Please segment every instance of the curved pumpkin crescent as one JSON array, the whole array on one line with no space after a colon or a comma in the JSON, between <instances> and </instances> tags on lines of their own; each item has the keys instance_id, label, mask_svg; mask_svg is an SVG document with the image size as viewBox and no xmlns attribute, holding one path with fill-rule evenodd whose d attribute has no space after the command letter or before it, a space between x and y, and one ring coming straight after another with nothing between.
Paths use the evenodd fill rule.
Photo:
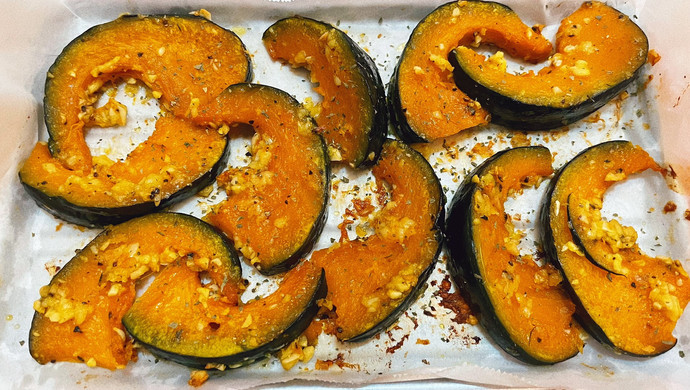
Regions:
<instances>
[{"instance_id":1,"label":"curved pumpkin crescent","mask_svg":"<svg viewBox=\"0 0 690 390\"><path fill-rule=\"evenodd\" d=\"M488 59L467 47L459 47L450 54L449 59L454 68L454 78L458 87L477 100L492 114L492 122L517 129L534 130L552 129L572 123L592 113L621 92L637 77L647 60L648 44L645 34L629 17L600 2L591 1L585 3L577 10L562 21L556 36L556 52L550 59L550 64L535 73L531 71L516 75L505 72L505 61L495 57Z\"/></svg>"},{"instance_id":2,"label":"curved pumpkin crescent","mask_svg":"<svg viewBox=\"0 0 690 390\"><path fill-rule=\"evenodd\" d=\"M295 265L304 254L309 251L321 232L326 221L330 184L330 165L326 147L322 137L314 132L316 125L307 111L292 96L274 87L243 83L231 86L214 101L200 108L196 123L220 126L221 132L232 131L240 124L252 125L256 133L252 142L252 160L248 166L229 170L219 176L218 181L228 194L228 199L213 209L207 216L208 221L219 228L233 240L237 249L263 274L273 274L285 271Z\"/></svg>"},{"instance_id":3,"label":"curved pumpkin crescent","mask_svg":"<svg viewBox=\"0 0 690 390\"><path fill-rule=\"evenodd\" d=\"M418 23L404 48L390 82L388 91L389 109L394 131L406 142L427 142L454 134L461 130L488 123L489 113L453 82L452 67L448 60L448 53L459 44L463 45L487 43L506 48L513 56L532 62L538 62L547 58L553 47L541 34L538 28L530 28L523 23L515 12L508 7L499 3L482 1L461 1L448 3L437 8Z\"/></svg>"},{"instance_id":4,"label":"curved pumpkin crescent","mask_svg":"<svg viewBox=\"0 0 690 390\"><path fill-rule=\"evenodd\" d=\"M577 306L580 321L587 332L600 342L618 352L639 356L654 356L667 351L675 345L676 339L672 333L677 321L690 299L690 281L680 262L662 258L654 258L643 254L633 240L627 241L624 236L631 236L615 221L607 221L608 226L603 226L600 213L604 193L612 184L632 174L651 169L661 172L661 167L643 150L627 141L610 141L586 149L561 168L550 184L541 212L544 249L550 260L562 271L566 287ZM605 230L611 230L612 236L599 237ZM610 267L620 275L608 272L604 267ZM613 256L614 253L620 257L617 262Z\"/></svg>"},{"instance_id":5,"label":"curved pumpkin crescent","mask_svg":"<svg viewBox=\"0 0 690 390\"><path fill-rule=\"evenodd\" d=\"M323 270L307 262L289 271L276 291L266 297L239 305L226 303L211 292L209 299L197 276L184 266L170 266L163 270L148 289L132 306L123 319L124 326L136 341L157 355L187 366L202 369L219 368L237 368L265 358L284 347L299 336L307 327L319 310L317 302L325 297L327 288ZM170 285L177 286L171 290Z\"/></svg>"},{"instance_id":6,"label":"curved pumpkin crescent","mask_svg":"<svg viewBox=\"0 0 690 390\"><path fill-rule=\"evenodd\" d=\"M214 98L231 84L248 80L251 76L251 66L248 55L239 37L199 16L156 16L124 16L111 22L93 27L67 45L49 70L45 88L45 119L49 136L48 143L39 142L20 169L19 176L25 188L41 207L70 222L90 226L101 226L115 223L174 204L210 184L223 167L227 158L225 137L195 126L187 120L196 114L197 107ZM147 85L159 100L165 114L157 122L153 135L141 144L123 161L115 162L103 156L92 157L84 138L85 126L122 124L127 116L123 107L113 99L102 108L94 108L103 85L120 79L137 80Z\"/></svg>"},{"instance_id":7,"label":"curved pumpkin crescent","mask_svg":"<svg viewBox=\"0 0 690 390\"><path fill-rule=\"evenodd\" d=\"M378 157L388 129L388 121L384 88L376 65L366 52L342 31L326 23L303 17L292 17L277 21L265 31L262 38L271 58L287 60L293 67L304 67L310 71L312 82L319 83L315 90L324 97L322 102L314 106L314 118L329 147L332 161L342 161L354 167L373 165Z\"/></svg>"},{"instance_id":8,"label":"curved pumpkin crescent","mask_svg":"<svg viewBox=\"0 0 690 390\"><path fill-rule=\"evenodd\" d=\"M455 281L481 310L480 322L492 338L504 351L522 361L533 364L553 364L572 357L582 350L581 329L574 320L575 306L560 284L562 279L557 269L551 264L540 265L528 256L520 256L519 249L520 233L516 232L511 218L505 212L504 203L510 194L528 186L534 186L553 173L551 152L542 145L510 149L498 152L478 166L462 183L450 204L446 226L447 242L450 258L448 264Z\"/></svg>"},{"instance_id":9,"label":"curved pumpkin crescent","mask_svg":"<svg viewBox=\"0 0 690 390\"><path fill-rule=\"evenodd\" d=\"M389 139L384 143L381 156L372 170L380 186L387 184L391 189L391 199L373 220L374 234L366 238L337 243L332 247L315 252L310 259L317 265L324 268L329 287L328 300L335 308L336 318L329 320L328 331L333 330L338 339L354 342L365 340L385 330L417 299L427 285L426 281L433 270L443 242L441 228L444 212L445 198L439 182L432 168L422 155L400 141Z\"/></svg>"},{"instance_id":10,"label":"curved pumpkin crescent","mask_svg":"<svg viewBox=\"0 0 690 390\"><path fill-rule=\"evenodd\" d=\"M54 276L49 285L41 288L41 298L34 304L35 312L30 332L29 349L32 357L42 364L54 361L82 362L110 369L123 368L133 356L131 339L125 336L122 319L133 304L136 294L136 283L147 275L168 267L183 268L199 282L199 273L207 273L227 303L237 305L239 295L244 289L239 259L230 242L209 225L192 216L172 213L157 213L138 218L106 229L80 251Z\"/></svg>"}]
</instances>

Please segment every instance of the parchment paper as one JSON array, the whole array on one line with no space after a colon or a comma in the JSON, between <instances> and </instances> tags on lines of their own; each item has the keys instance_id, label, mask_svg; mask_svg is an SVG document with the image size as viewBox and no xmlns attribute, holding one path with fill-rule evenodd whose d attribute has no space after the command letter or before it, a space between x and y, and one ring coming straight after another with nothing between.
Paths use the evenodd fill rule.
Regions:
<instances>
[{"instance_id":1,"label":"parchment paper","mask_svg":"<svg viewBox=\"0 0 690 390\"><path fill-rule=\"evenodd\" d=\"M337 25L372 55L386 83L408 38L416 23L441 2L398 0L362 3L345 1L309 2L173 1L119 0L104 4L98 1L4 1L0 18L0 112L3 140L0 144L0 326L0 388L139 388L160 389L186 386L190 370L141 351L138 362L116 372L69 363L38 365L28 354L28 338L34 300L38 299L38 289L51 279L46 267L63 265L99 231L95 229L82 229L62 222L39 209L24 192L17 179L18 164L27 157L37 139L46 139L42 102L45 73L63 47L87 28L113 19L123 13L184 13L202 8L210 10L215 22L238 33L254 58L255 82L277 86L299 98L316 97L303 73L271 61L261 43L261 34L275 20L298 13ZM453 323L451 313L439 305L438 284L446 276L444 252L425 292L389 332L362 344L345 345L323 335L312 360L285 372L275 358L246 368L213 375L203 388L240 388L298 380L301 385L317 384L316 380L346 385L435 379L434 383L508 387L621 388L685 388L690 381L690 327L690 315L684 314L675 330L680 342L665 355L645 360L616 355L589 339L583 354L553 366L535 367L517 362L495 346L480 327ZM655 159L672 165L680 181L690 182L686 112L690 105L684 94L690 85L687 78L688 42L684 16L690 14L690 2L636 0L608 2L635 19L649 36L651 45L663 59L628 89L629 97L615 99L596 114L601 120L580 121L564 131L530 133L530 143L547 145L555 155L555 167L559 167L584 148L606 140L624 138L644 147ZM641 247L649 253L681 259L690 268L688 243L687 198L670 191L663 177L645 172L613 187L606 195L603 212L637 228ZM516 133L492 125L417 148L431 161L450 200L464 174L486 157L469 151L478 143L492 146L494 152L508 147ZM328 224L315 249L328 247L339 234L337 227L353 197L362 197L369 188L368 173L335 166L333 182L338 188L331 202ZM580 1L512 1L503 1L515 9L527 24L546 24L545 34L552 39L561 18L579 7ZM523 215L517 228L527 231L521 250L533 251L535 209L545 188L544 184L507 203L509 213ZM172 209L201 217L211 200L196 197ZM258 296L269 292L275 283L244 268ZM314 370L314 361L335 359L339 355L354 368ZM129 129L146 122L145 109L139 115L131 112ZM233 156L242 155L247 139L233 140ZM679 205L675 213L661 213L667 200ZM232 164L243 164L243 159L233 157ZM401 345L393 354L385 350ZM407 382L409 388L421 382Z\"/></svg>"}]
</instances>

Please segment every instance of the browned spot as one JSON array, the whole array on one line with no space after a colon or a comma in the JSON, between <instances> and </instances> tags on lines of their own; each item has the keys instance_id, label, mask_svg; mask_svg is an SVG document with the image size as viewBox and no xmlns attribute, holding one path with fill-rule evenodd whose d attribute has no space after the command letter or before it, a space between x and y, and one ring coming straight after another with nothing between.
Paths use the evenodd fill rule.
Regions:
<instances>
[{"instance_id":1,"label":"browned spot","mask_svg":"<svg viewBox=\"0 0 690 390\"><path fill-rule=\"evenodd\" d=\"M353 199L352 203L355 210L356 215L360 217L365 217L372 213L376 208L371 204L371 200L368 198L364 199Z\"/></svg>"},{"instance_id":2,"label":"browned spot","mask_svg":"<svg viewBox=\"0 0 690 390\"><path fill-rule=\"evenodd\" d=\"M677 174L671 165L669 165L667 170L663 171L664 176L669 176L673 179L675 179L677 178Z\"/></svg>"},{"instance_id":3,"label":"browned spot","mask_svg":"<svg viewBox=\"0 0 690 390\"><path fill-rule=\"evenodd\" d=\"M420 339L418 338L416 342L416 344L426 345L430 344L430 341L427 339Z\"/></svg>"},{"instance_id":4,"label":"browned spot","mask_svg":"<svg viewBox=\"0 0 690 390\"><path fill-rule=\"evenodd\" d=\"M417 329L419 325L418 320L414 317L409 315L408 312L405 312L404 315L408 318L410 319L413 324L413 330L415 330Z\"/></svg>"},{"instance_id":5,"label":"browned spot","mask_svg":"<svg viewBox=\"0 0 690 390\"><path fill-rule=\"evenodd\" d=\"M649 75L647 79L647 81L646 79L643 85L643 88L646 88L651 81L653 81L654 77L653 75Z\"/></svg>"},{"instance_id":6,"label":"browned spot","mask_svg":"<svg viewBox=\"0 0 690 390\"><path fill-rule=\"evenodd\" d=\"M404 345L405 341L409 338L410 334L405 334L396 344L386 349L386 353L391 354L393 353Z\"/></svg>"},{"instance_id":7,"label":"browned spot","mask_svg":"<svg viewBox=\"0 0 690 390\"><path fill-rule=\"evenodd\" d=\"M458 324L463 324L475 322L471 319L475 318L472 314L470 307L463 298L458 291L450 292L451 286L450 276L446 275L440 285L437 293L434 293L440 297L440 305L445 308L451 310L455 315L452 321Z\"/></svg>"},{"instance_id":8,"label":"browned spot","mask_svg":"<svg viewBox=\"0 0 690 390\"><path fill-rule=\"evenodd\" d=\"M672 201L668 201L665 205L663 209L663 212L664 214L676 211L677 207L677 205Z\"/></svg>"},{"instance_id":9,"label":"browned spot","mask_svg":"<svg viewBox=\"0 0 690 390\"><path fill-rule=\"evenodd\" d=\"M353 364L345 362L344 358L343 353L339 353L335 359L327 360L317 360L315 364L315 370L328 370L331 366L335 365L341 368L348 368L360 371L360 366L357 364Z\"/></svg>"},{"instance_id":10,"label":"browned spot","mask_svg":"<svg viewBox=\"0 0 690 390\"><path fill-rule=\"evenodd\" d=\"M201 386L208 380L209 376L206 370L195 370L191 372L190 377L188 384L193 387L199 387Z\"/></svg>"},{"instance_id":11,"label":"browned spot","mask_svg":"<svg viewBox=\"0 0 690 390\"><path fill-rule=\"evenodd\" d=\"M687 92L688 88L690 88L690 84L686 85L686 86L678 97L675 104L674 103L673 108L675 108L679 106L680 104L680 102L685 93Z\"/></svg>"},{"instance_id":12,"label":"browned spot","mask_svg":"<svg viewBox=\"0 0 690 390\"><path fill-rule=\"evenodd\" d=\"M380 182L375 192L377 197L377 201L380 206L382 206L386 204L390 198L390 194L389 193L383 184L382 186Z\"/></svg>"},{"instance_id":13,"label":"browned spot","mask_svg":"<svg viewBox=\"0 0 690 390\"><path fill-rule=\"evenodd\" d=\"M340 242L344 242L349 241L347 226L354 223L354 221L347 219L346 218L343 222L338 225L338 229L340 230L341 234L339 241Z\"/></svg>"},{"instance_id":14,"label":"browned spot","mask_svg":"<svg viewBox=\"0 0 690 390\"><path fill-rule=\"evenodd\" d=\"M48 272L51 277L51 278L57 274L57 273L61 268L62 267L55 265L52 261L50 262L45 264L45 268Z\"/></svg>"}]
</instances>

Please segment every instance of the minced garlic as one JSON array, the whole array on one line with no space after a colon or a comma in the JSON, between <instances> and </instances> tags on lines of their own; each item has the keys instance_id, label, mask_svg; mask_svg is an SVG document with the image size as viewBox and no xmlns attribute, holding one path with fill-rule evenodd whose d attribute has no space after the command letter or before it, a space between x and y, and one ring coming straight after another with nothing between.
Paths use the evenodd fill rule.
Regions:
<instances>
[{"instance_id":1,"label":"minced garlic","mask_svg":"<svg viewBox=\"0 0 690 390\"><path fill-rule=\"evenodd\" d=\"M582 60L577 60L574 66L569 67L570 71L576 76L581 77L589 76L590 74L590 70L586 61Z\"/></svg>"},{"instance_id":2,"label":"minced garlic","mask_svg":"<svg viewBox=\"0 0 690 390\"><path fill-rule=\"evenodd\" d=\"M85 321L87 317L94 309L91 305L67 297L67 290L58 283L42 287L40 291L41 298L33 303L34 310L42 314L52 322L62 323L73 320L76 325L80 325Z\"/></svg>"},{"instance_id":3,"label":"minced garlic","mask_svg":"<svg viewBox=\"0 0 690 390\"><path fill-rule=\"evenodd\" d=\"M92 69L90 73L92 77L97 77L104 73L108 73L113 71L116 67L117 64L121 58L120 56L117 56L103 64L97 66Z\"/></svg>"},{"instance_id":4,"label":"minced garlic","mask_svg":"<svg viewBox=\"0 0 690 390\"><path fill-rule=\"evenodd\" d=\"M367 312L371 313L375 313L379 311L381 302L380 298L376 296L366 296L362 298L361 302L363 306L367 308Z\"/></svg>"},{"instance_id":5,"label":"minced garlic","mask_svg":"<svg viewBox=\"0 0 690 390\"><path fill-rule=\"evenodd\" d=\"M387 240L391 240L402 243L406 238L414 234L416 225L415 221L408 217L397 218L397 217L386 215L386 213L381 213L381 218L377 220L375 226L376 234L380 237Z\"/></svg>"},{"instance_id":6,"label":"minced garlic","mask_svg":"<svg viewBox=\"0 0 690 390\"><path fill-rule=\"evenodd\" d=\"M198 115L198 109L200 105L200 99L196 97L192 97L194 98L191 98L189 106L185 115L185 116L193 118L196 118Z\"/></svg>"},{"instance_id":7,"label":"minced garlic","mask_svg":"<svg viewBox=\"0 0 690 390\"><path fill-rule=\"evenodd\" d=\"M605 178L605 181L610 182L615 182L624 180L627 176L625 172L620 169L619 170L608 172Z\"/></svg>"},{"instance_id":8,"label":"minced garlic","mask_svg":"<svg viewBox=\"0 0 690 390\"><path fill-rule=\"evenodd\" d=\"M195 370L191 372L190 377L188 384L193 387L199 387L205 383L209 378L207 371L203 370Z\"/></svg>"},{"instance_id":9,"label":"minced garlic","mask_svg":"<svg viewBox=\"0 0 690 390\"><path fill-rule=\"evenodd\" d=\"M314 355L315 348L309 345L306 336L302 335L278 352L278 357L284 370L289 370L299 362L308 362Z\"/></svg>"},{"instance_id":10,"label":"minced garlic","mask_svg":"<svg viewBox=\"0 0 690 390\"><path fill-rule=\"evenodd\" d=\"M85 111L79 114L78 118L83 121L85 127L97 126L102 128L116 126L125 126L127 122L127 107L111 97L106 104L100 107L96 108L92 106L85 106Z\"/></svg>"},{"instance_id":11,"label":"minced garlic","mask_svg":"<svg viewBox=\"0 0 690 390\"><path fill-rule=\"evenodd\" d=\"M656 285L649 293L649 297L653 303L653 308L664 312L671 321L677 321L680 317L683 311L680 305L679 299L672 293L676 291L676 287L672 284L659 280L657 280Z\"/></svg>"},{"instance_id":12,"label":"minced garlic","mask_svg":"<svg viewBox=\"0 0 690 390\"><path fill-rule=\"evenodd\" d=\"M578 246L572 241L568 241L563 247L561 250L563 252L570 251L575 253L580 256L584 256L584 254Z\"/></svg>"},{"instance_id":13,"label":"minced garlic","mask_svg":"<svg viewBox=\"0 0 690 390\"><path fill-rule=\"evenodd\" d=\"M439 55L434 54L430 54L429 58L437 67L443 71L447 71L452 72L454 68L446 58Z\"/></svg>"},{"instance_id":14,"label":"minced garlic","mask_svg":"<svg viewBox=\"0 0 690 390\"><path fill-rule=\"evenodd\" d=\"M502 72L506 72L507 68L507 62L504 55L503 51L498 51L489 57L486 61L487 65L492 68Z\"/></svg>"}]
</instances>

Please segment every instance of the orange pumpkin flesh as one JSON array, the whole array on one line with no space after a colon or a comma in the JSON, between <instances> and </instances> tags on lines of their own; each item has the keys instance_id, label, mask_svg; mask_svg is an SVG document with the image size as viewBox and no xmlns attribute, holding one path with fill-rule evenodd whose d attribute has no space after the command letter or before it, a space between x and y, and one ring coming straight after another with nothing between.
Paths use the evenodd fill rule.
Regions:
<instances>
[{"instance_id":1,"label":"orange pumpkin flesh","mask_svg":"<svg viewBox=\"0 0 690 390\"><path fill-rule=\"evenodd\" d=\"M592 263L584 254L596 259L614 252L611 244L598 239L587 239L588 232L596 233L592 226L578 218L583 216L592 217L591 211L577 212L581 205L593 205L600 204L606 189L615 182L635 173L651 169L662 170L646 152L626 141L613 141L592 147L579 155L563 168L555 180L547 210L542 214L550 216L545 242L550 255L562 270L576 300L580 306L583 325L592 336L619 351L640 356L652 356L665 352L675 345L676 340L672 333L678 318L690 299L690 283L687 275L679 262L661 258L655 258L642 254L636 244L618 251L622 261L618 270L622 275L612 274ZM576 245L568 222L568 207L573 213L571 220L582 234L581 246Z\"/></svg>"},{"instance_id":2,"label":"orange pumpkin flesh","mask_svg":"<svg viewBox=\"0 0 690 390\"><path fill-rule=\"evenodd\" d=\"M327 24L306 18L295 17L280 20L268 28L263 35L263 41L272 59L280 59L285 60L295 67L304 67L309 70L312 82L319 83L315 89L323 98L322 102L315 105L311 111L316 122L330 149L331 160L345 162L355 167L374 162L387 131L387 121L385 105L385 94L376 66L368 55L343 32Z\"/></svg>"},{"instance_id":3,"label":"orange pumpkin flesh","mask_svg":"<svg viewBox=\"0 0 690 390\"><path fill-rule=\"evenodd\" d=\"M191 182L201 176L224 157L227 139L214 130L196 126L187 120L168 115L160 118L156 123L156 128L150 137L139 145L122 161L113 161L104 156L94 157L92 170L83 175L60 164L50 153L48 146L44 143L39 143L20 169L21 180L51 197L60 197L75 205L87 207L113 208L130 206L153 201L158 203L184 188Z\"/></svg>"},{"instance_id":4,"label":"orange pumpkin flesh","mask_svg":"<svg viewBox=\"0 0 690 390\"><path fill-rule=\"evenodd\" d=\"M325 269L329 292L327 298L334 306L335 317L327 328L334 330L338 339L355 341L370 337L386 328L405 310L425 285L425 281L435 262L440 246L440 239L437 224L443 209L444 199L437 179L428 163L417 153L400 142L390 140L384 143L381 157L372 172L382 186L385 181L391 189L391 199L381 211L372 224L376 233L368 238L340 243L330 248L315 252L310 260Z\"/></svg>"},{"instance_id":5,"label":"orange pumpkin flesh","mask_svg":"<svg viewBox=\"0 0 690 390\"><path fill-rule=\"evenodd\" d=\"M311 245L320 232L325 221L329 189L329 160L322 138L313 132L315 126L307 111L289 95L272 87L247 84L237 84L229 88L214 102L200 109L197 121L204 123L229 124L231 133L236 123L250 124L256 132L252 149L253 161L246 167L230 169L218 177L218 183L226 189L228 199L215 208L206 218L213 224L218 227L232 239L237 249L262 272L270 274L284 271L295 264L300 257Z\"/></svg>"},{"instance_id":6,"label":"orange pumpkin flesh","mask_svg":"<svg viewBox=\"0 0 690 390\"><path fill-rule=\"evenodd\" d=\"M138 298L123 320L124 325L137 341L157 354L182 364L203 369L241 366L265 357L291 341L304 330L317 310L316 301L325 295L322 270L309 263L305 263L287 273L277 290L266 297L243 304L230 301L224 296L202 284L197 274L184 265L171 265L161 272L142 296Z\"/></svg>"},{"instance_id":7,"label":"orange pumpkin flesh","mask_svg":"<svg viewBox=\"0 0 690 390\"><path fill-rule=\"evenodd\" d=\"M198 128L183 119L197 115L198 106L214 98L229 85L246 80L251 74L249 59L242 43L236 35L200 17L186 16L124 16L114 21L94 27L77 38L66 47L49 70L45 90L45 119L49 135L48 145L40 141L20 169L19 175L27 191L41 207L70 222L92 226L101 226L120 222L182 200L209 184L225 161L226 138L204 128ZM115 163L102 156L93 157L84 138L88 126L109 126L126 124L126 113L113 98L103 108L94 108L104 86L120 81L139 81L149 87L163 108L163 117L157 121L155 133L124 161Z\"/></svg>"},{"instance_id":8,"label":"orange pumpkin flesh","mask_svg":"<svg viewBox=\"0 0 690 390\"><path fill-rule=\"evenodd\" d=\"M50 146L54 157L67 168L87 172L91 169L91 156L84 139L84 123L83 110L95 103L100 86L108 82L132 77L146 84L152 91L160 93L161 105L179 117L192 116L190 109L213 99L229 85L244 81L251 74L247 54L239 38L233 33L224 29L201 17L187 16L124 16L111 22L94 27L69 44L49 71L44 102L46 109L46 122L51 139Z\"/></svg>"},{"instance_id":9,"label":"orange pumpkin flesh","mask_svg":"<svg viewBox=\"0 0 690 390\"><path fill-rule=\"evenodd\" d=\"M393 117L398 123L398 130L404 138L407 126L421 140L428 141L454 134L464 129L488 123L489 114L480 105L457 88L453 80L452 67L447 61L448 53L458 45L481 44L488 43L503 48L515 57L532 62L542 61L550 55L552 47L539 31L526 26L510 8L496 3L477 1L465 1L446 4L436 9L416 26L402 54L391 83Z\"/></svg>"},{"instance_id":10,"label":"orange pumpkin flesh","mask_svg":"<svg viewBox=\"0 0 690 390\"><path fill-rule=\"evenodd\" d=\"M89 365L111 369L122 368L134 357L131 340L125 335L122 319L134 301L137 281L169 264L177 264L195 275L204 271L220 287L227 300L236 304L243 287L239 262L228 243L209 226L197 219L186 215L165 213L146 216L107 229L93 240L57 273L49 285L41 288L41 298L34 305L36 311L30 332L30 353L41 364L57 361L85 362Z\"/></svg>"},{"instance_id":11,"label":"orange pumpkin flesh","mask_svg":"<svg viewBox=\"0 0 690 390\"><path fill-rule=\"evenodd\" d=\"M446 227L452 267L462 280L467 283L472 300L480 306L481 314L480 321L500 346L509 353L522 360L536 364L554 363L570 358L582 350L583 343L580 337L580 329L573 319L575 306L561 286L562 278L558 270L548 263L541 265L530 255L520 255L518 247L520 235L515 229L511 219L505 212L504 204L509 195L536 184L543 178L553 173L551 153L545 147L527 147L512 149L498 153L478 167L476 171L466 179L452 202Z\"/></svg>"},{"instance_id":12,"label":"orange pumpkin flesh","mask_svg":"<svg viewBox=\"0 0 690 390\"><path fill-rule=\"evenodd\" d=\"M576 121L600 107L617 94L634 78L641 66L646 63L648 44L644 32L628 17L603 3L586 1L579 9L562 21L556 36L556 52L550 59L550 64L536 73L532 71L516 74L506 72L505 60L488 58L469 47L458 47L450 56L451 61L458 69L456 76L458 86L488 105L495 122L511 126L529 129L538 129L561 126ZM544 124L546 115L553 116L548 125ZM469 87L465 83L475 83L477 87ZM547 108L565 110L548 112ZM532 116L534 120L528 122L526 118Z\"/></svg>"}]
</instances>

